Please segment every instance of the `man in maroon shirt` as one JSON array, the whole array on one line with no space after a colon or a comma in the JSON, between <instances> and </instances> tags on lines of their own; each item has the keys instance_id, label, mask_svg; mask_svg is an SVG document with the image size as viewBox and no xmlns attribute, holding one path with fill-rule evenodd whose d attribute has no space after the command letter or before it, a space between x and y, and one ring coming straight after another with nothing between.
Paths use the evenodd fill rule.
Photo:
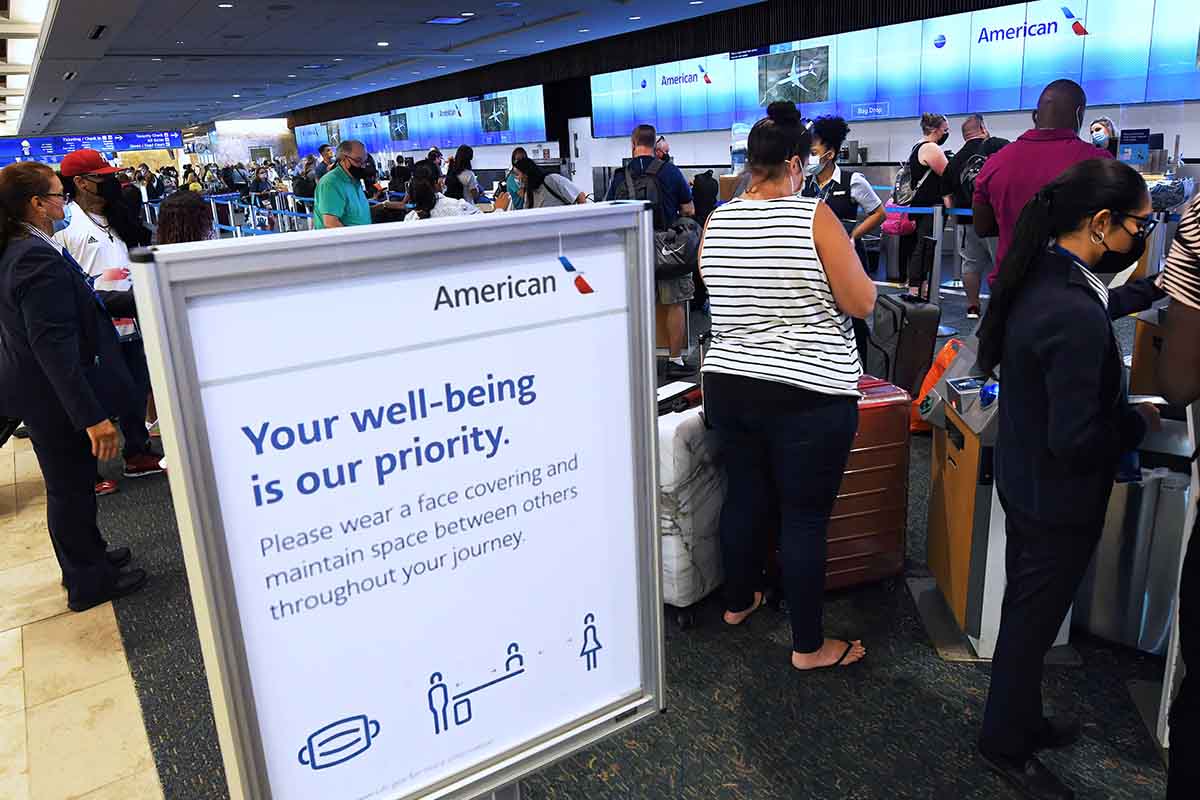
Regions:
<instances>
[{"instance_id":1,"label":"man in maroon shirt","mask_svg":"<svg viewBox=\"0 0 1200 800\"><path fill-rule=\"evenodd\" d=\"M1111 153L1079 138L1086 108L1086 95L1081 86L1067 78L1051 82L1043 89L1033 116L1035 127L988 159L976 181L973 203L974 229L980 237L999 236L995 265L988 277L989 287L994 284L1021 211L1039 190L1073 164L1093 158L1112 158Z\"/></svg>"}]
</instances>

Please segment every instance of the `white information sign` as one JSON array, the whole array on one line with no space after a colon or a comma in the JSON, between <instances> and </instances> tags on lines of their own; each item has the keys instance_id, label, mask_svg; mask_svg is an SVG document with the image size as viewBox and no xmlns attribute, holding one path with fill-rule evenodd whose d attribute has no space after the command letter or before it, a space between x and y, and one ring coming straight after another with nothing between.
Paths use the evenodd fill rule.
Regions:
<instances>
[{"instance_id":1,"label":"white information sign","mask_svg":"<svg viewBox=\"0 0 1200 800\"><path fill-rule=\"evenodd\" d=\"M168 459L184 468L171 474L190 562L189 568L214 696L234 797L375 798L470 796L521 775L661 708L661 634L654 519L647 227L641 207L625 205L528 213L519 229L505 217L289 235L160 249L137 280L139 309L155 308L148 327L158 395L172 397ZM524 242L498 259L486 244L518 233Z\"/></svg>"}]
</instances>

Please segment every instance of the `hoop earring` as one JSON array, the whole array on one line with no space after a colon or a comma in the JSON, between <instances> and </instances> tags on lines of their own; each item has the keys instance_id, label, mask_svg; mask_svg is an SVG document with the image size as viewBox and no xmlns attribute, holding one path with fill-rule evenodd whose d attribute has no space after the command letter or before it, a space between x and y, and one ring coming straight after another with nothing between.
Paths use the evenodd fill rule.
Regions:
<instances>
[{"instance_id":1,"label":"hoop earring","mask_svg":"<svg viewBox=\"0 0 1200 800\"><path fill-rule=\"evenodd\" d=\"M1093 231L1090 235L1091 240L1093 244L1103 244L1104 240L1104 236Z\"/></svg>"}]
</instances>

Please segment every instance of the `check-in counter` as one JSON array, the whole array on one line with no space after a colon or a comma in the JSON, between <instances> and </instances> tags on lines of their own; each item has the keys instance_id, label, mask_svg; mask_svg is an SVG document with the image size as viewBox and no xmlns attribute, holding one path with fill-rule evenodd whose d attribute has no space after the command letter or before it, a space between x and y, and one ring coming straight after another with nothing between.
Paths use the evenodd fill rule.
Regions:
<instances>
[{"instance_id":1,"label":"check-in counter","mask_svg":"<svg viewBox=\"0 0 1200 800\"><path fill-rule=\"evenodd\" d=\"M969 375L976 358L974 339L968 339L920 409L922 417L933 426L928 533L928 563L939 589L956 622L979 658L990 659L995 650L1006 578L1005 557L1005 516L994 486L993 455L997 436L999 407L1004 395L991 395L995 385ZM1054 645L1067 644L1071 614L1067 614Z\"/></svg>"}]
</instances>

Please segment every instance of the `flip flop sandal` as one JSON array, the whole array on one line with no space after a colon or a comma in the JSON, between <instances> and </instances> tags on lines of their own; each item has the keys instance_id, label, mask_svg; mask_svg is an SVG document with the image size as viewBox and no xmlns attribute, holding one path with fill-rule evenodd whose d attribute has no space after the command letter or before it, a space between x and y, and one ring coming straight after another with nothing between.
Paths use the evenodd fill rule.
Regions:
<instances>
[{"instance_id":1,"label":"flip flop sandal","mask_svg":"<svg viewBox=\"0 0 1200 800\"><path fill-rule=\"evenodd\" d=\"M832 664L825 666L807 668L803 669L793 666L797 671L806 672L818 671L824 669L828 669L836 667L847 667L859 662L844 663L846 658L854 647L854 643L850 640L846 638L846 647L836 661Z\"/></svg>"},{"instance_id":2,"label":"flip flop sandal","mask_svg":"<svg viewBox=\"0 0 1200 800\"><path fill-rule=\"evenodd\" d=\"M727 625L733 627L743 624L757 611L762 608L766 601L765 593L760 592L756 592L757 597L755 602L748 611L742 612L732 612L735 613L745 613L745 616L738 623L731 623L725 620L723 615L722 621Z\"/></svg>"}]
</instances>

